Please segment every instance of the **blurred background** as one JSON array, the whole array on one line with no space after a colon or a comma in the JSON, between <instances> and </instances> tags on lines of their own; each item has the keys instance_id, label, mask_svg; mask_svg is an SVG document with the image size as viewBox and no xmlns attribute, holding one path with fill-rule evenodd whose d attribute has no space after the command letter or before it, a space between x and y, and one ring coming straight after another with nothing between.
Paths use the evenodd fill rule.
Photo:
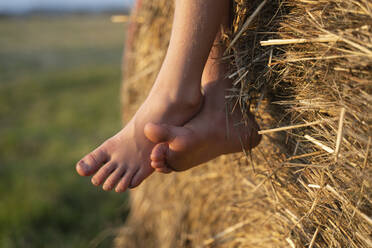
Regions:
<instances>
[{"instance_id":1,"label":"blurred background","mask_svg":"<svg viewBox=\"0 0 372 248\"><path fill-rule=\"evenodd\" d=\"M111 23L112 15L127 15L132 5L132 1L126 0L0 0L0 247L110 247L117 228L124 222L129 210L126 194L107 193L90 184L90 178L80 178L75 171L75 163L85 154L94 148L121 128L119 93L121 77L121 65L126 28L125 24Z\"/></svg>"}]
</instances>

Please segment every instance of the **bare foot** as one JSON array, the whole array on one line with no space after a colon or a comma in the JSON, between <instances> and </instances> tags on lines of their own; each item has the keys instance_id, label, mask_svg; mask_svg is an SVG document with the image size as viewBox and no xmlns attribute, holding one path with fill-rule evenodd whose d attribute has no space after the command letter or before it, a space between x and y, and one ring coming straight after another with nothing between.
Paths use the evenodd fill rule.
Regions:
<instances>
[{"instance_id":1,"label":"bare foot","mask_svg":"<svg viewBox=\"0 0 372 248\"><path fill-rule=\"evenodd\" d=\"M103 190L111 190L115 187L117 192L124 192L128 187L132 188L137 186L155 170L150 165L150 155L154 144L145 138L143 131L145 124L149 122L162 123L171 123L175 125L182 125L196 114L200 110L201 102L200 79L187 79L199 81L193 85L200 85L194 88L189 84L187 90L177 86L181 80L177 73L167 73L167 78L163 77L161 72L148 97L130 122L118 133L106 141L100 146L77 163L76 170L82 176L90 176L94 174L91 181L96 186L103 184Z\"/></svg>"},{"instance_id":2,"label":"bare foot","mask_svg":"<svg viewBox=\"0 0 372 248\"><path fill-rule=\"evenodd\" d=\"M247 123L241 123L241 115L240 110L236 109L232 114L226 114L226 108L224 98L226 89L231 87L231 82L227 79L223 79L215 82L209 82L205 86L205 101L201 111L195 118L182 127L172 125L162 124L158 125L150 123L145 126L145 134L148 139L157 144L152 151L151 156L151 166L159 172L168 173L173 170L178 171L182 171L208 161L220 155L239 152L243 149L251 149L259 144L261 138L258 134L259 128L253 117L249 117Z\"/></svg>"},{"instance_id":3,"label":"bare foot","mask_svg":"<svg viewBox=\"0 0 372 248\"><path fill-rule=\"evenodd\" d=\"M116 192L124 192L128 186L132 188L137 186L155 170L151 166L150 154L155 145L145 138L144 129L146 123L163 123L172 126L181 126L194 117L200 110L202 101L201 90L201 77L216 35L221 26L229 20L229 1L200 0L188 1L176 0L174 19L171 37L167 53L158 77L148 97L130 122L117 134L105 142L95 150L86 156L78 163L76 168L78 173L83 176L94 175L91 182L96 185L103 185L104 190L112 190L116 185Z\"/></svg>"}]
</instances>

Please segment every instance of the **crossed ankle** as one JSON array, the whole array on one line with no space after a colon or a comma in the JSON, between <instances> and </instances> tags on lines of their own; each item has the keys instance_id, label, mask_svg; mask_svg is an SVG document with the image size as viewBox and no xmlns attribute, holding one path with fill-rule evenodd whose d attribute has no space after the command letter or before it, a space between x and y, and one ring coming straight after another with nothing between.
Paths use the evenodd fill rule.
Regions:
<instances>
[{"instance_id":1,"label":"crossed ankle","mask_svg":"<svg viewBox=\"0 0 372 248\"><path fill-rule=\"evenodd\" d=\"M163 66L157 78L152 91L157 94L161 94L163 98L167 98L170 104L179 104L193 108L200 105L201 100L202 96L201 87L201 73L186 73L185 70L181 70L174 65L170 67L168 66Z\"/></svg>"},{"instance_id":2,"label":"crossed ankle","mask_svg":"<svg viewBox=\"0 0 372 248\"><path fill-rule=\"evenodd\" d=\"M188 89L173 89L169 87L164 86L153 89L152 95L157 99L161 99L165 103L166 103L168 107L173 109L178 112L181 111L186 111L190 110L193 111L200 108L203 101L201 92L200 87L195 89L190 88Z\"/></svg>"}]
</instances>

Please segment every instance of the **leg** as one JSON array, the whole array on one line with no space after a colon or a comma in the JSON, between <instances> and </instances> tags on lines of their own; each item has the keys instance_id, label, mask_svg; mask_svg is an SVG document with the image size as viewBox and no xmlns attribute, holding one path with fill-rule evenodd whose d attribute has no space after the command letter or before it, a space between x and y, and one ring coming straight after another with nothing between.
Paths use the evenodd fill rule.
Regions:
<instances>
[{"instance_id":1,"label":"leg","mask_svg":"<svg viewBox=\"0 0 372 248\"><path fill-rule=\"evenodd\" d=\"M228 7L228 0L176 0L175 15L169 48L161 69L152 89L147 98L130 122L118 133L82 159L78 163L76 168L78 173L83 176L89 176L95 174L92 179L93 184L100 185L104 182L103 188L108 191L116 187L116 192L124 192L128 186L133 187L137 186L155 170L150 165L150 155L154 145L144 135L143 131L146 123L162 123L172 125L182 125L192 118L199 110L202 102L200 85L202 72L216 34L221 24L221 17Z\"/></svg>"},{"instance_id":2,"label":"leg","mask_svg":"<svg viewBox=\"0 0 372 248\"><path fill-rule=\"evenodd\" d=\"M164 125L147 124L145 128L145 135L152 141L157 144L154 148L151 155L151 164L153 168L159 172L169 173L172 169L178 171L185 170L210 160L220 155L242 151L242 148L250 149L258 145L260 138L257 132L259 128L253 117L249 118L247 125L235 125L241 121L241 114L238 108L226 115L225 96L226 89L232 88L232 82L225 77L228 65L216 59L222 56L225 47L221 46L217 36L216 44L212 49L204 70L202 83L205 93L205 103L200 113L183 127ZM228 126L226 126L226 117L229 116Z\"/></svg>"}]
</instances>

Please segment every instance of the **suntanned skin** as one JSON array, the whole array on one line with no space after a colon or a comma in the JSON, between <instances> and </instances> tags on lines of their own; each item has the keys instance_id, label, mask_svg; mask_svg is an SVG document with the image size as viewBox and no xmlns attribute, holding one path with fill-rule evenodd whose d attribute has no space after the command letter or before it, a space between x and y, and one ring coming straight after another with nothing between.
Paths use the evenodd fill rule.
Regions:
<instances>
[{"instance_id":1,"label":"suntanned skin","mask_svg":"<svg viewBox=\"0 0 372 248\"><path fill-rule=\"evenodd\" d=\"M182 126L199 112L202 104L201 83L202 73L213 43L224 16L229 12L229 0L176 0L175 14L170 43L164 62L152 89L147 98L130 122L120 131L78 162L76 166L77 172L82 176L92 176L93 185L103 185L103 190L110 190L114 189L118 192L124 192L128 187L132 188L137 186L155 170L151 166L150 154L155 145L144 136L144 128L147 123L159 123L178 126Z\"/></svg>"},{"instance_id":2,"label":"suntanned skin","mask_svg":"<svg viewBox=\"0 0 372 248\"><path fill-rule=\"evenodd\" d=\"M145 127L145 134L148 139L157 144L154 148L151 155L151 165L157 172L168 173L172 171L183 171L208 161L220 155L231 153L240 152L244 149L251 149L260 143L261 138L258 134L259 127L252 116L248 118L247 122L239 125L236 124L242 122L242 115L240 109L236 108L226 113L227 110L225 100L226 90L232 87L232 81L226 78L227 68L227 63L218 60L223 54L224 48L219 42L217 37L216 44L212 49L208 60L205 67L202 79L202 84L205 94L204 104L200 113L182 127L166 124L160 124L148 123ZM228 116L228 122L225 121Z\"/></svg>"}]
</instances>

